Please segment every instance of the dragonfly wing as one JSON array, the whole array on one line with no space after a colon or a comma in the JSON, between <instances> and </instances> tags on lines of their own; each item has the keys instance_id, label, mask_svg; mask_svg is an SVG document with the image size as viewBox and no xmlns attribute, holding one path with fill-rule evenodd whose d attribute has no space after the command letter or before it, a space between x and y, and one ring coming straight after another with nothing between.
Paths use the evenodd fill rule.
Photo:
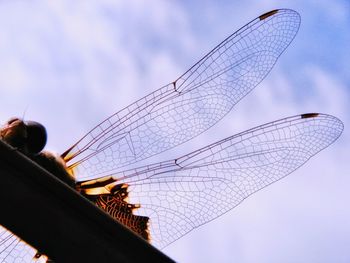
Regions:
<instances>
[{"instance_id":1,"label":"dragonfly wing","mask_svg":"<svg viewBox=\"0 0 350 263\"><path fill-rule=\"evenodd\" d=\"M79 180L96 178L107 175L119 168L134 163L163 152L187 141L203 132L215 124L229 112L235 104L251 91L257 84L261 82L272 68L278 58L294 38L299 28L300 18L298 12L284 9L272 11L255 19L227 38L175 81L155 91L118 112L105 120L88 133L76 144L62 155L70 168L75 168L75 174Z\"/></svg>"},{"instance_id":2,"label":"dragonfly wing","mask_svg":"<svg viewBox=\"0 0 350 263\"><path fill-rule=\"evenodd\" d=\"M19 262L24 262L22 263L31 262L46 262L47 258L46 256L42 255L36 259L37 251L15 235L6 229L0 226L0 262L6 263Z\"/></svg>"},{"instance_id":3,"label":"dragonfly wing","mask_svg":"<svg viewBox=\"0 0 350 263\"><path fill-rule=\"evenodd\" d=\"M321 114L306 114L287 118L260 126L225 139L184 156L176 160L134 170L124 174L119 180L129 185L129 199L132 204L142 204L135 212L139 215L150 217L151 240L158 248L162 248L176 240L195 228L210 221L235 207L250 195L286 176L301 166L311 157L334 142L341 135L343 128L342 122L333 116Z\"/></svg>"}]
</instances>

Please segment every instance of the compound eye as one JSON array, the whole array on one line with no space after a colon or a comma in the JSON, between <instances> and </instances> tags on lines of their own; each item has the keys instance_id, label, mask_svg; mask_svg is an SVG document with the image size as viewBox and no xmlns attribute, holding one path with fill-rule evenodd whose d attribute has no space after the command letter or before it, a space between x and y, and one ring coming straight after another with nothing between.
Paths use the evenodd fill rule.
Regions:
<instances>
[{"instance_id":1,"label":"compound eye","mask_svg":"<svg viewBox=\"0 0 350 263\"><path fill-rule=\"evenodd\" d=\"M41 152L45 146L47 141L47 133L45 127L41 124L37 122L33 121L28 121L26 122L27 130L27 146L28 152L35 154Z\"/></svg>"}]
</instances>

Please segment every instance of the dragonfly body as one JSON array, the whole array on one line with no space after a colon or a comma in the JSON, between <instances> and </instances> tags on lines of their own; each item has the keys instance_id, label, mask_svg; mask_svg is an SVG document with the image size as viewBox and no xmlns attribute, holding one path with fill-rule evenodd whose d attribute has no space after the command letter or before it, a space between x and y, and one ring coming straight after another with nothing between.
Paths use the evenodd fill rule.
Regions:
<instances>
[{"instance_id":1,"label":"dragonfly body","mask_svg":"<svg viewBox=\"0 0 350 263\"><path fill-rule=\"evenodd\" d=\"M24 121L18 118L11 118L1 130L1 139L25 154L44 168L49 171L59 179L75 189L109 214L115 219L122 223L144 238L149 241L148 226L148 218L134 215L132 211L140 206L127 203L128 193L126 184L117 184L107 187L106 186L111 181L103 181L93 184L93 182L77 183L74 178L74 176L69 173L64 160L59 156L47 151L41 151L44 146L35 148L29 143L33 143L40 146L46 141L47 136L44 126L36 122L30 121ZM38 130L34 140L31 130Z\"/></svg>"},{"instance_id":2,"label":"dragonfly body","mask_svg":"<svg viewBox=\"0 0 350 263\"><path fill-rule=\"evenodd\" d=\"M61 172L66 175L59 177L116 219L159 248L163 248L197 227L214 219L235 207L252 194L286 176L301 166L311 157L334 142L342 134L343 126L341 121L331 115L315 113L297 115L265 124L226 138L174 159L147 165L138 165L142 161L182 144L204 132L219 121L245 96L259 84L270 71L279 57L295 37L300 25L300 15L292 10L282 9L271 11L258 17L228 37L176 80L144 97L109 117L91 130L57 159ZM33 156L40 156L49 163L53 160L50 154L28 153ZM14 136L3 136L4 140L12 144ZM22 126L16 134L26 134ZM3 133L10 130L5 127ZM57 176L57 171L51 171Z\"/></svg>"}]
</instances>

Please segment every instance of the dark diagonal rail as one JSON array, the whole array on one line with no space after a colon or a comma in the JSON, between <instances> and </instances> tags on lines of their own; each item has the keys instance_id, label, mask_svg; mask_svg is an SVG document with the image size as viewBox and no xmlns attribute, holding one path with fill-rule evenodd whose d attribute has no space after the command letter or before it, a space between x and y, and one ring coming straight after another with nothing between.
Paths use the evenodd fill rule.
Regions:
<instances>
[{"instance_id":1,"label":"dark diagonal rail","mask_svg":"<svg viewBox=\"0 0 350 263\"><path fill-rule=\"evenodd\" d=\"M29 244L47 255L56 262L174 262L170 258L134 234L129 230L114 220L79 194L22 154L0 141L0 193L1 207L0 224L10 230Z\"/></svg>"}]
</instances>

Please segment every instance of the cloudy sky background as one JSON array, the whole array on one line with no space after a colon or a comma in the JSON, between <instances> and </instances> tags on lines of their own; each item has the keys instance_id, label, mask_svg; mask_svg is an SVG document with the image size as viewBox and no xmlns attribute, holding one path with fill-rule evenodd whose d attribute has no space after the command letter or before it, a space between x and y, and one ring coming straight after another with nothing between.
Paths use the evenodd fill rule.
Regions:
<instances>
[{"instance_id":1,"label":"cloudy sky background","mask_svg":"<svg viewBox=\"0 0 350 263\"><path fill-rule=\"evenodd\" d=\"M252 127L271 121L300 113L319 112L335 115L345 123L344 134L336 143L316 156L296 172L279 182L255 194L229 213L187 235L163 251L178 262L349 262L350 225L349 192L350 181L349 142L350 108L348 104L350 97L349 50L350 36L350 2L345 0L282 1L253 1L154 1L17 1L0 1L0 122L4 123L9 117L18 116L38 121L46 125L49 135L48 148L61 153L102 119L148 93L174 80L187 69L227 36L251 20L265 12L278 8L292 8L299 12L302 18L301 28L295 40L282 56L269 76L249 95L236 106L232 113L211 130L181 149L183 153Z\"/></svg>"}]
</instances>

